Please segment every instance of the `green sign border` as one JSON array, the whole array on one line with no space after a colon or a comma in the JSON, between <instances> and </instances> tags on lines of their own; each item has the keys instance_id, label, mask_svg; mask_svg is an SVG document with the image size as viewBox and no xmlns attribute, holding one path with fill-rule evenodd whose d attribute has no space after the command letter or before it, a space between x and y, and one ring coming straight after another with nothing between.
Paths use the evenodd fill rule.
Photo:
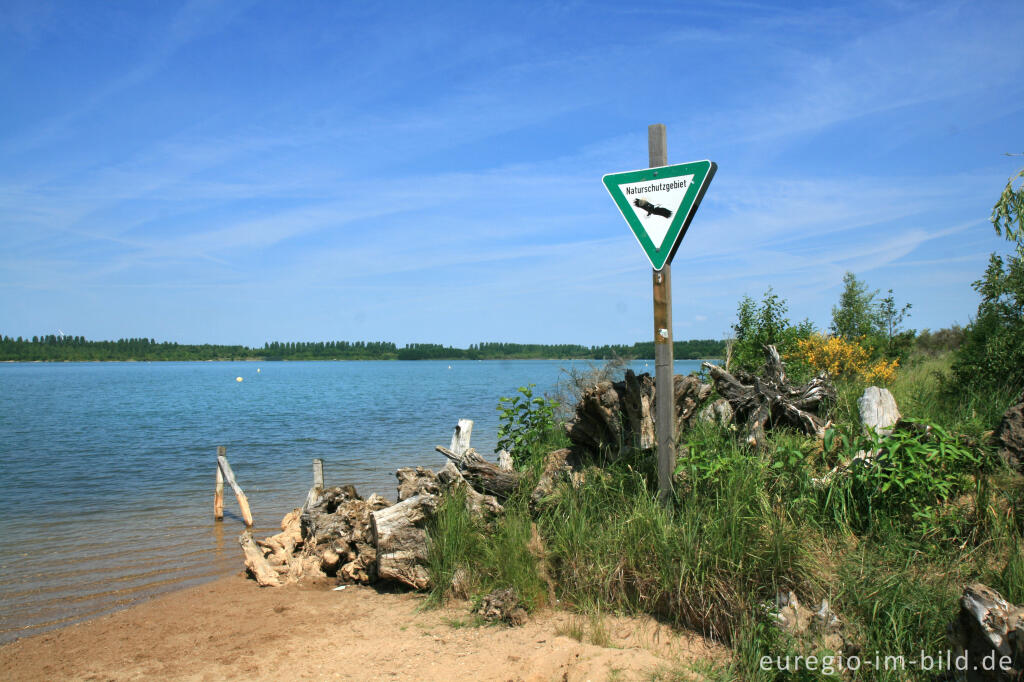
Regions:
<instances>
[{"instance_id":1,"label":"green sign border","mask_svg":"<svg viewBox=\"0 0 1024 682\"><path fill-rule=\"evenodd\" d=\"M717 164L708 159L680 164L603 175L602 181L656 271L660 270L671 261L717 169ZM660 250L655 247L620 188L620 184L669 179L690 174L694 176L693 180L675 214Z\"/></svg>"}]
</instances>

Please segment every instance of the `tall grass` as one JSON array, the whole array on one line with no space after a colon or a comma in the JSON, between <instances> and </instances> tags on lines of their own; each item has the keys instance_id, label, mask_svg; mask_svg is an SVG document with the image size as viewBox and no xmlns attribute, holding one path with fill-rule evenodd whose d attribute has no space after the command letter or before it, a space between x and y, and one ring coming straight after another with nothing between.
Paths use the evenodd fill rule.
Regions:
<instances>
[{"instance_id":1,"label":"tall grass","mask_svg":"<svg viewBox=\"0 0 1024 682\"><path fill-rule=\"evenodd\" d=\"M577 490L568 489L539 520L563 600L658 615L675 624L690 627L729 642L742 615L756 609L760 601L773 598L779 588L810 591L815 575L806 546L814 540L796 524L786 510L773 503L766 480L766 461L743 453L731 442L711 474L698 465L683 473L687 478L673 507L660 506L645 475L628 465L601 472L589 471L585 484ZM694 462L705 454L690 451Z\"/></svg>"},{"instance_id":2,"label":"tall grass","mask_svg":"<svg viewBox=\"0 0 1024 682\"><path fill-rule=\"evenodd\" d=\"M546 601L546 586L543 582L536 552L530 548L532 523L526 498L518 495L507 502L504 514L488 522L476 517L467 510L464 493L456 491L444 498L437 513L428 526L428 570L431 580L428 605L440 605L453 593L453 583L466 592L457 596L476 598L498 589L515 588L523 605L532 610Z\"/></svg>"}]
</instances>

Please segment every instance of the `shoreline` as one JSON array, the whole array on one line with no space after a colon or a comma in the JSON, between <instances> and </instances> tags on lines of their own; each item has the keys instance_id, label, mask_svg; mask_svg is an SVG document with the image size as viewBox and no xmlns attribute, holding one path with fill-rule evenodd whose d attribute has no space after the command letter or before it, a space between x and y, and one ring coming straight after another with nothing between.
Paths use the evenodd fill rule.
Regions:
<instances>
[{"instance_id":1,"label":"shoreline","mask_svg":"<svg viewBox=\"0 0 1024 682\"><path fill-rule=\"evenodd\" d=\"M413 676L426 680L469 679L519 680L648 679L656 671L679 670L699 662L728 660L729 650L694 633L676 631L650 618L602 616L602 639L585 635L590 618L555 609L539 610L524 627L477 626L466 602L454 602L437 610L422 610L423 595L412 592L388 592L354 584L334 592L332 583L262 589L239 572L210 582L169 592L119 611L0 645L0 665L11 680L38 680L59 678L158 679L378 679Z\"/></svg>"}]
</instances>

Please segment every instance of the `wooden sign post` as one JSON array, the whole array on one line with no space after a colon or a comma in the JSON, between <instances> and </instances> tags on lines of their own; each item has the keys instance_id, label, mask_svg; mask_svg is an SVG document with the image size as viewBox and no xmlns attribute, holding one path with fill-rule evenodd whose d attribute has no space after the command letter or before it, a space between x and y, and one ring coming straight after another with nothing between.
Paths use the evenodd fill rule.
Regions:
<instances>
[{"instance_id":1,"label":"wooden sign post","mask_svg":"<svg viewBox=\"0 0 1024 682\"><path fill-rule=\"evenodd\" d=\"M672 497L672 477L675 464L674 400L674 353L672 327L671 267L670 260L659 270L653 270L654 338L656 376L655 381L656 409L655 419L657 446L659 497L663 502ZM667 165L667 153L666 130L664 124L653 124L648 127L648 144L649 166L655 168Z\"/></svg>"},{"instance_id":2,"label":"wooden sign post","mask_svg":"<svg viewBox=\"0 0 1024 682\"><path fill-rule=\"evenodd\" d=\"M664 503L671 499L673 490L672 479L675 463L674 365L672 327L671 282L671 262L717 168L715 163L707 160L668 166L667 157L666 130L664 124L653 124L648 127L649 168L605 175L603 183L650 261L653 269L654 337L656 375L655 380L655 419L658 467L659 497Z\"/></svg>"}]
</instances>

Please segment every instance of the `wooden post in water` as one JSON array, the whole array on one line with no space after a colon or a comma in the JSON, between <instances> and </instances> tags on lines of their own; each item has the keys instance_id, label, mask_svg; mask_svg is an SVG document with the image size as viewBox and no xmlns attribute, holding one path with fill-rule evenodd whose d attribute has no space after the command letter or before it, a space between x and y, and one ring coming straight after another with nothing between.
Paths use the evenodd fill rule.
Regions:
<instances>
[{"instance_id":1,"label":"wooden post in water","mask_svg":"<svg viewBox=\"0 0 1024 682\"><path fill-rule=\"evenodd\" d=\"M671 303L671 264L667 261L662 269L653 271L654 333L655 362L656 366L655 389L656 411L655 420L657 443L659 499L664 503L670 501L673 492L672 479L675 462L674 404L674 369ZM649 167L668 166L667 157L666 130L664 124L652 124L648 129Z\"/></svg>"},{"instance_id":2,"label":"wooden post in water","mask_svg":"<svg viewBox=\"0 0 1024 682\"><path fill-rule=\"evenodd\" d=\"M238 501L245 523L249 526L253 526L253 518L248 501L243 491L236 481L232 470L226 456L221 452L226 452L226 448L220 447L218 450L218 467L227 483L232 487Z\"/></svg>"},{"instance_id":3,"label":"wooden post in water","mask_svg":"<svg viewBox=\"0 0 1024 682\"><path fill-rule=\"evenodd\" d=\"M223 520L223 507L224 479L219 464L219 457L224 456L226 451L225 446L218 446L217 451L218 463L216 469L216 481L214 505L214 514L215 520Z\"/></svg>"}]
</instances>

